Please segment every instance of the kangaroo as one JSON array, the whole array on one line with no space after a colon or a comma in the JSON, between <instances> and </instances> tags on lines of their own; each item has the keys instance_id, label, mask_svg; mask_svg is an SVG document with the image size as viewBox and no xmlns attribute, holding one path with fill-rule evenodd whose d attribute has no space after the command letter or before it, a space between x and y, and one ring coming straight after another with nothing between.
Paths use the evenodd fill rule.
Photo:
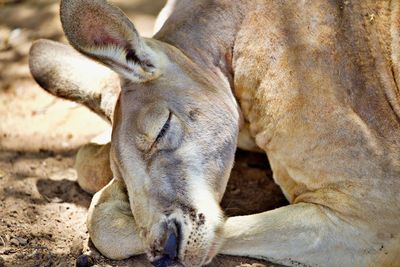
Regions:
<instances>
[{"instance_id":1,"label":"kangaroo","mask_svg":"<svg viewBox=\"0 0 400 267\"><path fill-rule=\"evenodd\" d=\"M80 183L88 191L95 192L88 214L87 225L91 239L98 250L110 259L122 259L145 252L155 266L200 266L210 263L217 253L252 257L290 266L400 266L400 108L399 104L400 58L400 1L344 1L178 0L168 2L159 20L160 30L151 38L142 38L131 22L119 8L103 0L62 0L60 13L64 31L70 43L81 55L65 45L43 40L35 43L31 50L30 66L33 75L40 85L54 95L83 103L112 124L111 144L95 148L79 157ZM258 214L226 218L219 205L233 164L236 147L252 150L262 150L267 154L275 179L291 205ZM110 165L112 175L95 164ZM99 163L94 159L106 154Z\"/></svg>"}]
</instances>

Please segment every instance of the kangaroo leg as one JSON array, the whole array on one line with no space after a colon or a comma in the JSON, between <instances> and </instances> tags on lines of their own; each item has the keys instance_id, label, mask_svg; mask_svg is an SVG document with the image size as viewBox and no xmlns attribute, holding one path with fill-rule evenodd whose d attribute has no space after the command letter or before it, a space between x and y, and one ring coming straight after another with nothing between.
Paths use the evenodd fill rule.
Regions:
<instances>
[{"instance_id":1,"label":"kangaroo leg","mask_svg":"<svg viewBox=\"0 0 400 267\"><path fill-rule=\"evenodd\" d=\"M265 259L273 262L291 266L368 266L368 256L365 248L369 247L366 240L371 240L362 229L359 224L355 227L336 216L334 211L319 205L304 203L300 203L287 206L255 215L232 217L228 219L224 228L225 241L219 253L240 256L246 256Z\"/></svg>"},{"instance_id":2,"label":"kangaroo leg","mask_svg":"<svg viewBox=\"0 0 400 267\"><path fill-rule=\"evenodd\" d=\"M87 225L90 237L96 248L105 256L109 258L118 260L127 258L131 256L144 253L144 245L139 237L131 210L125 186L122 180L113 179L109 184L94 195L88 212Z\"/></svg>"}]
</instances>

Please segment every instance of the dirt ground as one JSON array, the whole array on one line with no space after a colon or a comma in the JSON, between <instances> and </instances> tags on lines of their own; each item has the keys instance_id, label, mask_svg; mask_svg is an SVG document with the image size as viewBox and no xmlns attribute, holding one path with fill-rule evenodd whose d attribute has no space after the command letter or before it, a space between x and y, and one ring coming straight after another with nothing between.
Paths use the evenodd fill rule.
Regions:
<instances>
[{"instance_id":1,"label":"dirt ground","mask_svg":"<svg viewBox=\"0 0 400 267\"><path fill-rule=\"evenodd\" d=\"M142 255L123 261L111 261L100 255L90 242L84 223L91 196L80 189L76 182L76 173L73 167L75 154L79 148L95 136L110 128L107 124L87 109L74 103L54 98L39 88L30 76L27 61L27 55L32 41L39 38L45 38L66 42L61 30L58 15L58 1L50 0L0 0L0 266L74 266L77 257L83 253L90 254L97 266L151 266ZM270 168L264 155L238 151L235 165L222 205L228 215L250 214L275 208L287 204L279 189L272 181ZM161 0L114 0L132 19L140 32L146 36L151 36L155 16L165 2ZM269 263L238 257L218 256L210 266L254 266L273 266Z\"/></svg>"}]
</instances>

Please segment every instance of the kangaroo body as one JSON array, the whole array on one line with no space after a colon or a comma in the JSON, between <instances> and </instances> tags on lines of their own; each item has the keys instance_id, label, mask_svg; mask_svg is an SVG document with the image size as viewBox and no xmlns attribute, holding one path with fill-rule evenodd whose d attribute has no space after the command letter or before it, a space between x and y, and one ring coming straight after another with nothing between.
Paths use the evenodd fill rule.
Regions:
<instances>
[{"instance_id":1,"label":"kangaroo body","mask_svg":"<svg viewBox=\"0 0 400 267\"><path fill-rule=\"evenodd\" d=\"M103 1L81 1L63 1L61 14L65 31L72 45L81 52L111 67L121 75L121 95L116 101L115 76L107 78L108 89L94 90L99 95L111 94L113 101L95 103L85 86L78 87L80 98L76 100L61 80L79 84L84 78L72 78L57 64L45 60L43 48L58 46L47 42L38 43L32 48L31 68L35 77L51 93L82 102L113 123L113 138L110 146L101 153L109 153L114 179L95 195L89 212L88 227L93 242L102 253L111 258L119 259L146 252L151 260L158 260L163 253L187 266L199 266L209 262L218 253L253 257L291 266L400 266L400 108L399 104L400 58L400 1L394 1L170 1L159 19L160 29L152 39L143 39L134 31L124 42L128 26L122 30L115 22L120 14ZM272 167L274 178L291 204L278 209L258 214L223 219L217 205L224 192L236 145L244 149L265 151ZM158 140L167 119L175 137L169 136L157 152L140 157L125 147L135 147L140 151L147 150L146 138ZM174 256L165 244L173 231L179 238L179 249ZM124 59L132 58L131 47L134 52L134 65L126 65L129 71L120 67ZM45 62L58 76L54 80L39 62ZM80 30L69 20L70 12L84 26ZM110 24L97 23L97 15L105 13ZM150 186L159 186L162 192L150 190L146 194L139 191ZM169 160L158 156L168 150L174 151ZM129 140L143 133L145 137L133 143ZM87 180L85 172L81 172L80 180ZM93 192L100 186L92 182ZM147 218L146 223L139 221L141 216ZM70 73L79 71L71 65ZM137 177L157 177L162 180L142 178ZM177 224L180 231L171 230ZM136 121L131 127L127 120ZM102 31L111 34L104 38Z\"/></svg>"}]
</instances>

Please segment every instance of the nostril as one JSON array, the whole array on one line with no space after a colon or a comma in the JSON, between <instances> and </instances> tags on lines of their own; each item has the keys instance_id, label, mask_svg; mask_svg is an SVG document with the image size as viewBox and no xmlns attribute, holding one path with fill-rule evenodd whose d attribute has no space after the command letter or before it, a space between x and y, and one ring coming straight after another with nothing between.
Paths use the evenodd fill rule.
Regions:
<instances>
[{"instance_id":1,"label":"nostril","mask_svg":"<svg viewBox=\"0 0 400 267\"><path fill-rule=\"evenodd\" d=\"M178 231L178 225L176 221L169 223L168 228L167 239L164 245L164 254L168 256L170 259L174 259L177 257L179 248L178 247L179 243L178 238L179 238Z\"/></svg>"}]
</instances>

